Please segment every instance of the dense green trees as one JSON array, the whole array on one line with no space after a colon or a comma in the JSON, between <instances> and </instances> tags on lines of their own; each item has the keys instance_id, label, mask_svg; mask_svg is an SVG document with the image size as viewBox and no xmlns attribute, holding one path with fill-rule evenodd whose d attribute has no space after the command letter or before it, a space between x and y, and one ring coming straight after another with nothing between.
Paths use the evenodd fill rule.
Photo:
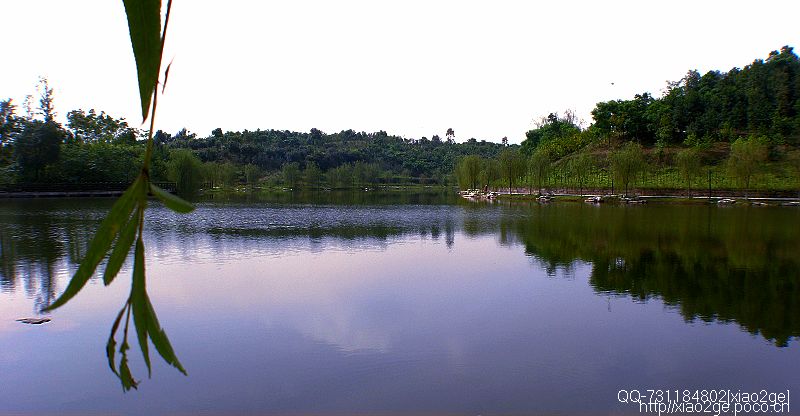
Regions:
<instances>
[{"instance_id":1,"label":"dense green trees","mask_svg":"<svg viewBox=\"0 0 800 416\"><path fill-rule=\"evenodd\" d=\"M781 50L771 52L766 60L758 59L742 69L734 68L727 72L711 71L703 75L696 71L689 71L680 81L669 83L663 97L659 99L651 97L648 93L638 94L631 100L618 100L598 103L592 113L595 129L604 136L624 140L633 140L645 145L652 145L659 141L666 144L705 144L718 140L734 140L738 137L749 135L761 135L769 137L774 141L784 141L795 144L800 143L800 107L797 102L800 97L800 62L792 47L784 46Z\"/></svg>"},{"instance_id":2,"label":"dense green trees","mask_svg":"<svg viewBox=\"0 0 800 416\"><path fill-rule=\"evenodd\" d=\"M199 190L203 177L203 168L199 159L190 151L183 149L172 151L169 166L169 178L176 183L176 190L179 195L190 196L194 194Z\"/></svg>"},{"instance_id":3,"label":"dense green trees","mask_svg":"<svg viewBox=\"0 0 800 416\"><path fill-rule=\"evenodd\" d=\"M95 143L99 142L131 145L136 143L139 134L136 129L130 128L124 118L116 119L101 111L98 115L93 108L87 113L80 109L71 111L67 115L67 125L72 135L68 140L80 143Z\"/></svg>"},{"instance_id":4,"label":"dense green trees","mask_svg":"<svg viewBox=\"0 0 800 416\"><path fill-rule=\"evenodd\" d=\"M20 168L20 176L27 180L37 182L43 179L44 169L58 161L61 143L65 140L67 134L53 121L44 122L36 120L28 123L17 137L14 145L15 153L15 158Z\"/></svg>"}]
</instances>

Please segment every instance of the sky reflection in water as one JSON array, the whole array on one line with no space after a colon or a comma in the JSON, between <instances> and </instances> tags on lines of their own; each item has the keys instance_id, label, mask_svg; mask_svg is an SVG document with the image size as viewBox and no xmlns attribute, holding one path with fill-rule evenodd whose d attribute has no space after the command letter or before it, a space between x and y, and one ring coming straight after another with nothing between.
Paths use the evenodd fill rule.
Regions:
<instances>
[{"instance_id":1,"label":"sky reflection in water","mask_svg":"<svg viewBox=\"0 0 800 416\"><path fill-rule=\"evenodd\" d=\"M14 323L60 291L108 201L6 202L0 206L0 290L0 411L111 411L128 414L212 411L395 412L505 412L605 410L632 410L616 402L617 389L679 388L794 389L798 388L798 258L800 236L787 225L800 224L798 210L723 209L702 207L592 207L575 204L521 206L444 204L324 204L204 203L190 216L176 216L156 206L147 225L148 288L157 313L190 377L186 378L156 359L153 378L142 383L139 391L124 395L107 367L103 348L115 313L127 297L129 268L108 289L95 280L70 304L52 314L53 322L36 327ZM134 375L147 373L134 346Z\"/></svg>"}]
</instances>

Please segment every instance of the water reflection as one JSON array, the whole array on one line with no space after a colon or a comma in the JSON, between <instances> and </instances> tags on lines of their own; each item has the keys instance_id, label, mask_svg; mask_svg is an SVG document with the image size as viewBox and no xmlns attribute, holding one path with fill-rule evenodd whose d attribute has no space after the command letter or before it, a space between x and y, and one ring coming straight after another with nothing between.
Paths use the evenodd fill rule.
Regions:
<instances>
[{"instance_id":1,"label":"water reflection","mask_svg":"<svg viewBox=\"0 0 800 416\"><path fill-rule=\"evenodd\" d=\"M129 270L107 288L95 280L47 324L33 328L13 322L59 294L94 228L112 202L107 200L0 202L0 317L0 384L0 412L101 414L224 413L501 413L631 411L615 402L616 390L635 386L695 388L796 389L800 362L796 346L800 237L796 231L800 210L782 209L647 206L637 207L596 207L580 204L469 204L447 197L391 204L372 193L358 205L337 198L287 201L202 201L192 215L180 216L154 205L147 224L148 288L161 322L190 376L186 379L156 360L153 375L134 395L123 395L107 366L102 348L115 312L128 294ZM146 374L141 358L135 358L133 373Z\"/></svg>"},{"instance_id":2,"label":"water reflection","mask_svg":"<svg viewBox=\"0 0 800 416\"><path fill-rule=\"evenodd\" d=\"M598 207L578 205L563 205L531 210L528 218L501 221L501 227L521 239L527 253L539 260L544 268L551 271L561 267L569 269L577 259L593 264L589 282L597 292L630 295L641 302L656 296L668 305L678 308L686 320L736 322L752 334L758 334L780 346L788 346L789 339L800 335L800 235L800 211L793 209L690 207L653 206L649 207Z\"/></svg>"},{"instance_id":3,"label":"water reflection","mask_svg":"<svg viewBox=\"0 0 800 416\"><path fill-rule=\"evenodd\" d=\"M723 208L699 206L599 207L577 204L526 204L466 205L448 195L362 194L347 196L328 194L299 195L286 192L273 204L251 201L201 202L195 214L181 217L155 207L148 222L150 254L164 262L216 263L236 260L242 254L276 256L293 251L321 252L327 250L385 249L388 243L411 236L443 242L451 250L459 232L468 237L494 235L502 246L522 245L537 267L552 275L558 270L571 277L577 264L590 264L589 283L598 295L625 295L643 303L654 297L677 309L687 321L735 322L751 333L758 334L778 346L787 346L791 338L800 336L800 233L796 232L800 219L800 209ZM0 292L9 293L25 292L36 311L53 300L58 292L58 280L72 274L94 228L111 202L107 200L5 201L0 208ZM397 204L404 201L425 204Z\"/></svg>"}]
</instances>

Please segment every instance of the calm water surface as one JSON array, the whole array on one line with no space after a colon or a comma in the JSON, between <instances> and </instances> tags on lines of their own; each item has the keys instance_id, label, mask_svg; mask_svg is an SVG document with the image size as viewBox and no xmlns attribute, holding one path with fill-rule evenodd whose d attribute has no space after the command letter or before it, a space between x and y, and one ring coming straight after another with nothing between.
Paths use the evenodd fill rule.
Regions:
<instances>
[{"instance_id":1,"label":"calm water surface","mask_svg":"<svg viewBox=\"0 0 800 416\"><path fill-rule=\"evenodd\" d=\"M146 228L147 277L151 300L189 376L183 376L154 356L153 377L149 380L136 344L131 355L134 375L145 378L138 391L125 394L107 366L104 347L112 321L128 295L130 269L126 267L110 288L95 279L69 304L50 315L52 322L39 326L22 325L14 319L33 316L63 290L99 220L110 206L110 200L0 200L0 413L190 414L195 413L371 413L375 412L476 414L598 411L605 413L637 410L617 402L618 389L714 389L790 391L800 398L800 209L690 206L597 207L581 204L470 204L450 196L393 194L300 196L286 194L269 200L201 201L193 214L182 216L152 206Z\"/></svg>"}]
</instances>

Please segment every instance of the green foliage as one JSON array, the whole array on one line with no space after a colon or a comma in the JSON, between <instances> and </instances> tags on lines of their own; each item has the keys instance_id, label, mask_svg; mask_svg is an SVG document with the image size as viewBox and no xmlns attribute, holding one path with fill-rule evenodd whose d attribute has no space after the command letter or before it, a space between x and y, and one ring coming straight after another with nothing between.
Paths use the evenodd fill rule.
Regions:
<instances>
[{"instance_id":1,"label":"green foliage","mask_svg":"<svg viewBox=\"0 0 800 416\"><path fill-rule=\"evenodd\" d=\"M590 154L586 152L581 152L572 157L568 162L568 168L572 176L575 180L579 188L579 193L583 195L583 190L587 183L589 176L594 165L594 162Z\"/></svg>"},{"instance_id":2,"label":"green foliage","mask_svg":"<svg viewBox=\"0 0 800 416\"><path fill-rule=\"evenodd\" d=\"M766 60L759 59L741 69L735 68L727 72L711 71L703 75L695 71L689 71L679 82L669 82L662 98L655 99L646 93L637 95L631 100L618 100L598 103L592 113L595 128L605 137L638 142L645 145L651 145L659 140L668 144L684 144L688 146L701 146L716 140L729 140L748 135L768 135L791 144L800 143L800 62L792 47L784 46L781 50L771 52Z\"/></svg>"},{"instance_id":3,"label":"green foliage","mask_svg":"<svg viewBox=\"0 0 800 416\"><path fill-rule=\"evenodd\" d=\"M16 107L10 98L6 100L0 100L0 166L3 166L10 162L11 148L15 139L21 128L19 118L15 115Z\"/></svg>"},{"instance_id":4,"label":"green foliage","mask_svg":"<svg viewBox=\"0 0 800 416\"><path fill-rule=\"evenodd\" d=\"M144 209L142 205L146 205L147 199L147 189L145 181L140 176L116 202L101 224L90 244L86 255L65 290L59 298L45 309L45 311L53 310L63 305L78 293L94 273L96 268L108 252L119 232L129 221L139 221L139 210ZM104 279L107 285L111 282L113 276ZM113 263L111 268L116 268Z\"/></svg>"},{"instance_id":5,"label":"green foliage","mask_svg":"<svg viewBox=\"0 0 800 416\"><path fill-rule=\"evenodd\" d=\"M297 187L301 177L299 165L296 161L291 163L287 163L283 165L282 170L283 179L286 186L293 188Z\"/></svg>"},{"instance_id":6,"label":"green foliage","mask_svg":"<svg viewBox=\"0 0 800 416\"><path fill-rule=\"evenodd\" d=\"M540 193L549 174L551 166L551 159L549 151L543 147L536 150L533 155L531 155L528 161L529 180L536 184L537 193Z\"/></svg>"},{"instance_id":7,"label":"green foliage","mask_svg":"<svg viewBox=\"0 0 800 416\"><path fill-rule=\"evenodd\" d=\"M486 187L490 186L493 182L501 177L501 172L499 162L495 159L481 159L481 170L479 175L481 184Z\"/></svg>"},{"instance_id":8,"label":"green foliage","mask_svg":"<svg viewBox=\"0 0 800 416\"><path fill-rule=\"evenodd\" d=\"M614 175L624 188L624 195L628 195L629 186L636 176L639 173L645 168L644 155L641 146L633 142L627 142L622 148L614 152L610 156L611 167Z\"/></svg>"},{"instance_id":9,"label":"green foliage","mask_svg":"<svg viewBox=\"0 0 800 416\"><path fill-rule=\"evenodd\" d=\"M243 171L245 178L247 184L252 188L257 184L261 174L260 169L256 165L252 164L248 164L244 166Z\"/></svg>"},{"instance_id":10,"label":"green foliage","mask_svg":"<svg viewBox=\"0 0 800 416\"><path fill-rule=\"evenodd\" d=\"M702 167L700 156L696 149L689 148L680 151L676 156L676 165L686 185L687 192L687 196L689 195L693 180L700 174Z\"/></svg>"},{"instance_id":11,"label":"green foliage","mask_svg":"<svg viewBox=\"0 0 800 416\"><path fill-rule=\"evenodd\" d=\"M199 159L191 151L182 149L172 151L170 156L169 169L169 178L176 183L176 189L179 195L188 196L196 194L202 184L203 176L203 167Z\"/></svg>"},{"instance_id":12,"label":"green foliage","mask_svg":"<svg viewBox=\"0 0 800 416\"><path fill-rule=\"evenodd\" d=\"M87 113L82 110L76 110L70 111L67 115L68 122L67 124L72 134L71 140L81 143L89 143L100 142L131 145L135 144L138 134L136 130L129 127L127 123L123 118L115 119L101 111L98 116L93 108Z\"/></svg>"},{"instance_id":13,"label":"green foliage","mask_svg":"<svg viewBox=\"0 0 800 416\"><path fill-rule=\"evenodd\" d=\"M320 169L314 161L307 163L303 174L307 185L316 188L320 186L320 182L322 178L322 173Z\"/></svg>"},{"instance_id":14,"label":"green foliage","mask_svg":"<svg viewBox=\"0 0 800 416\"><path fill-rule=\"evenodd\" d=\"M185 214L194 208L182 199L171 195L150 183L150 163L153 152L153 116L151 126L141 170L135 181L118 200L104 220L92 241L85 257L62 295L44 310L52 310L63 305L78 293L93 274L100 262L111 252L104 276L104 284L111 284L130 250L133 234L138 234L135 244L131 291L128 300L115 319L106 348L110 368L120 380L125 391L137 387L138 383L133 377L128 366L128 324L132 313L140 347L150 374L151 368L148 347L148 339L152 341L159 354L165 361L186 374L158 320L145 288L145 262L143 236L144 216L150 192L169 208ZM156 88L164 39L169 18L170 6L168 2L164 31L160 33L160 0L124 0L138 73L143 116L146 120L152 97L152 113L156 111ZM173 163L173 170L183 184L191 183L200 163L190 155L177 153ZM116 347L115 335L119 328L123 314L126 316L120 355L119 371L115 365ZM45 126L53 124L45 113ZM46 106L43 99L42 107Z\"/></svg>"},{"instance_id":15,"label":"green foliage","mask_svg":"<svg viewBox=\"0 0 800 416\"><path fill-rule=\"evenodd\" d=\"M480 157L476 155L470 155L464 157L456 164L455 175L460 188L463 189L476 189L479 185L482 162Z\"/></svg>"},{"instance_id":16,"label":"green foliage","mask_svg":"<svg viewBox=\"0 0 800 416\"><path fill-rule=\"evenodd\" d=\"M581 131L577 124L573 113L568 110L564 117L559 117L558 113L552 113L538 122L536 128L526 132L526 139L522 142L520 151L527 157L530 157L540 145L544 145L550 142L559 141L578 135Z\"/></svg>"},{"instance_id":17,"label":"green foliage","mask_svg":"<svg viewBox=\"0 0 800 416\"><path fill-rule=\"evenodd\" d=\"M139 166L142 162L144 150L143 146L127 145L118 145L102 142L95 143L73 143L61 145L61 149L59 159L56 165L54 181L77 184L82 183L115 182L132 182L139 173Z\"/></svg>"},{"instance_id":18,"label":"green foliage","mask_svg":"<svg viewBox=\"0 0 800 416\"><path fill-rule=\"evenodd\" d=\"M66 136L59 126L53 122L32 121L26 125L17 138L15 145L15 158L21 169L22 178L29 181L38 181L42 179L43 170L49 165L54 164L59 159L60 145L64 140Z\"/></svg>"},{"instance_id":19,"label":"green foliage","mask_svg":"<svg viewBox=\"0 0 800 416\"><path fill-rule=\"evenodd\" d=\"M352 186L353 182L353 169L351 164L346 164L331 169L326 173L328 184L334 187L347 187Z\"/></svg>"},{"instance_id":20,"label":"green foliage","mask_svg":"<svg viewBox=\"0 0 800 416\"><path fill-rule=\"evenodd\" d=\"M147 114L157 86L161 64L163 44L166 34L166 29L169 19L169 4L167 8L167 17L163 33L161 29L161 0L123 0L128 22L131 43L136 63L142 113L143 120L147 120Z\"/></svg>"},{"instance_id":21,"label":"green foliage","mask_svg":"<svg viewBox=\"0 0 800 416\"><path fill-rule=\"evenodd\" d=\"M40 98L39 101L38 113L42 116L45 123L55 123L55 119L56 115L54 105L54 100L53 89L49 87L48 79L40 76L39 81Z\"/></svg>"},{"instance_id":22,"label":"green foliage","mask_svg":"<svg viewBox=\"0 0 800 416\"><path fill-rule=\"evenodd\" d=\"M512 192L513 185L516 180L525 174L526 166L525 160L518 151L510 149L505 149L498 157L498 165L501 177L508 183L509 192Z\"/></svg>"},{"instance_id":23,"label":"green foliage","mask_svg":"<svg viewBox=\"0 0 800 416\"><path fill-rule=\"evenodd\" d=\"M750 183L753 175L757 173L761 164L767 160L768 150L768 140L763 137L750 136L750 137L738 139L731 144L731 149L727 164L728 173L737 180L744 189L746 195L750 188Z\"/></svg>"}]
</instances>

